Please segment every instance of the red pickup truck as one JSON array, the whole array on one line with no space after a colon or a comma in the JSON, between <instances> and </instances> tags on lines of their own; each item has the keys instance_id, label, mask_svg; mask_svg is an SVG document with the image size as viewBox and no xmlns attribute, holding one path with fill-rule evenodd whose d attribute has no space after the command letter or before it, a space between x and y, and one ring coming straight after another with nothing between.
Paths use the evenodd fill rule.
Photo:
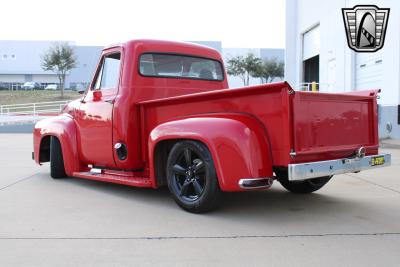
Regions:
<instances>
[{"instance_id":1,"label":"red pickup truck","mask_svg":"<svg viewBox=\"0 0 400 267\"><path fill-rule=\"evenodd\" d=\"M335 175L390 165L391 154L378 154L377 90L343 94L332 94L295 91L285 82L229 89L220 53L210 48L188 43L147 40L133 40L123 44L107 47L103 51L90 86L84 93L83 98L68 103L59 116L43 120L37 123L34 130L34 160L39 164L50 161L50 173L53 178L74 177L141 187L157 188L166 185L179 206L191 212L206 212L216 207L223 191L239 191L268 189L276 179L289 191L297 193L310 193L321 188Z\"/></svg>"}]
</instances>

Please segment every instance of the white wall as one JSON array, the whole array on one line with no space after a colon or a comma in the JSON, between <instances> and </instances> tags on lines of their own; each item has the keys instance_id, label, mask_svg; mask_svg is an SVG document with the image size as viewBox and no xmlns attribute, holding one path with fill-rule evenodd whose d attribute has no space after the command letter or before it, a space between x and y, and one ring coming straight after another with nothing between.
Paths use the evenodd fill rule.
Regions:
<instances>
[{"instance_id":1,"label":"white wall","mask_svg":"<svg viewBox=\"0 0 400 267\"><path fill-rule=\"evenodd\" d=\"M346 51L347 43L342 19L341 8L344 7L345 0L326 1L312 0L303 0L299 2L296 0L287 0L287 10L286 17L287 21L286 40L286 62L285 77L294 88L298 88L300 83L302 83L302 62L303 40L303 34L319 24L320 30L320 88L321 91L327 91L333 88L338 88L334 91L346 91L351 87L351 83L346 77L346 66L351 65L351 60L350 51ZM332 67L332 60L336 61L336 73L332 76L337 79L334 85L329 86L328 81L328 73L329 63Z\"/></svg>"},{"instance_id":2,"label":"white wall","mask_svg":"<svg viewBox=\"0 0 400 267\"><path fill-rule=\"evenodd\" d=\"M0 74L0 82L11 83L24 83L25 81L25 75L21 75L7 74Z\"/></svg>"},{"instance_id":3,"label":"white wall","mask_svg":"<svg viewBox=\"0 0 400 267\"><path fill-rule=\"evenodd\" d=\"M286 0L286 28L285 69L285 78L294 88L298 88L302 80L302 34L316 25L320 25L321 40L320 41L320 90L324 92L342 92L355 90L354 84L356 63L355 62L355 53L349 47L348 49L341 8L354 6L360 2L353 0L339 0L331 1L309 0ZM377 1L366 0L361 4L374 4L380 7L387 7L391 8L388 27L386 34L385 43L382 51L383 77L381 85L382 93L378 103L385 105L398 105L400 98L399 90L400 86L400 42L399 37L400 13L400 1L383 0ZM328 84L334 78L335 82L332 84Z\"/></svg>"},{"instance_id":4,"label":"white wall","mask_svg":"<svg viewBox=\"0 0 400 267\"><path fill-rule=\"evenodd\" d=\"M296 87L300 82L298 78L298 67L300 60L298 57L299 56L298 49L299 43L298 45L299 38L297 38L298 27L297 18L298 11L297 10L297 6L298 4L296 0L286 0L286 33L285 38L286 42L285 51L285 79L292 87Z\"/></svg>"},{"instance_id":5,"label":"white wall","mask_svg":"<svg viewBox=\"0 0 400 267\"><path fill-rule=\"evenodd\" d=\"M57 75L53 74L38 74L36 75L32 75L32 81L34 81L40 83L59 83L59 81Z\"/></svg>"}]
</instances>

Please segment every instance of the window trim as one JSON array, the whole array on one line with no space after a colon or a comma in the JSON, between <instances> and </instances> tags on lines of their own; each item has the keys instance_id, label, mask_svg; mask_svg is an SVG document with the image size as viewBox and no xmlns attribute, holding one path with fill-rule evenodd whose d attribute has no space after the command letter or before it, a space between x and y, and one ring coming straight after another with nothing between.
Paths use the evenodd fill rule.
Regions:
<instances>
[{"instance_id":1,"label":"window trim","mask_svg":"<svg viewBox=\"0 0 400 267\"><path fill-rule=\"evenodd\" d=\"M206 81L219 82L223 82L225 79L225 71L224 66L221 61L213 58L211 58L195 55L188 54L184 54L169 52L144 52L139 55L137 65L137 70L139 75L143 77L161 78L178 79L186 79L191 80ZM210 60L216 62L220 65L221 71L221 75L222 75L221 79L208 79L193 77L172 76L164 75L146 75L141 73L140 70L141 57L147 54L165 55L178 56L189 57L203 59Z\"/></svg>"},{"instance_id":2,"label":"window trim","mask_svg":"<svg viewBox=\"0 0 400 267\"><path fill-rule=\"evenodd\" d=\"M98 90L103 91L107 90L118 89L120 83L121 75L122 67L121 69L122 61L122 52L120 51L112 51L108 53L102 55L100 62L97 69L96 69L94 82L90 88L90 91L96 91ZM104 66L105 58L115 54L120 54L120 64L119 69L118 80L117 84L115 88L109 87L105 88L101 88L96 89L95 87L99 76L98 75L102 74L102 71ZM101 87L102 76L100 82L100 87Z\"/></svg>"},{"instance_id":3,"label":"window trim","mask_svg":"<svg viewBox=\"0 0 400 267\"><path fill-rule=\"evenodd\" d=\"M94 82L92 90L94 91L97 90L101 90L101 84L102 76L104 65L104 61L105 57L104 56L101 60L100 67L95 77L96 77ZM99 86L99 88L95 88L97 87L97 84L100 77Z\"/></svg>"}]
</instances>

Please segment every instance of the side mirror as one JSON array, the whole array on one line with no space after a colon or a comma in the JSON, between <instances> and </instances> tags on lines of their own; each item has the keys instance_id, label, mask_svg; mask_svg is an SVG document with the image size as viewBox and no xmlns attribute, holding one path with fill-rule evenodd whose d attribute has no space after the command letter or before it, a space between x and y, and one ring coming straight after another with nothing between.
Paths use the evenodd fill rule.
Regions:
<instances>
[{"instance_id":1,"label":"side mirror","mask_svg":"<svg viewBox=\"0 0 400 267\"><path fill-rule=\"evenodd\" d=\"M84 94L85 90L86 89L81 88L76 91L80 94Z\"/></svg>"},{"instance_id":2,"label":"side mirror","mask_svg":"<svg viewBox=\"0 0 400 267\"><path fill-rule=\"evenodd\" d=\"M93 101L100 101L102 97L102 93L101 90L94 90L93 93Z\"/></svg>"}]
</instances>

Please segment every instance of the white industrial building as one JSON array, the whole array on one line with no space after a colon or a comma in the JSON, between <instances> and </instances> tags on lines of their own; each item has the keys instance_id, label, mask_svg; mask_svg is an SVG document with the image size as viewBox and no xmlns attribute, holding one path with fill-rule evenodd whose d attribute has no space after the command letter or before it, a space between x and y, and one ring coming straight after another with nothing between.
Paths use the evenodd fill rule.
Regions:
<instances>
[{"instance_id":1,"label":"white industrial building","mask_svg":"<svg viewBox=\"0 0 400 267\"><path fill-rule=\"evenodd\" d=\"M308 82L318 82L320 92L346 92L380 88L382 91L378 100L379 108L379 133L381 138L387 137L400 138L400 105L400 34L399 30L400 20L400 1L388 0L363 1L347 0L324 1L316 0L286 0L286 38L285 61L285 78L295 89L305 89ZM363 53L355 52L348 47L342 15L342 8L351 8L358 4L369 5L376 5L380 8L390 8L390 12L384 45L381 50L371 53Z\"/></svg>"},{"instance_id":2,"label":"white industrial building","mask_svg":"<svg viewBox=\"0 0 400 267\"><path fill-rule=\"evenodd\" d=\"M54 72L48 71L44 71L41 66L41 58L55 41L25 41L3 40L0 43L0 87L14 89L19 89L26 82L37 82L44 86L48 84L55 84L59 83L57 76ZM73 42L69 42L74 49L77 60L77 66L67 73L66 88L74 88L79 85L86 86L92 75L102 49L102 46L76 46Z\"/></svg>"}]
</instances>

